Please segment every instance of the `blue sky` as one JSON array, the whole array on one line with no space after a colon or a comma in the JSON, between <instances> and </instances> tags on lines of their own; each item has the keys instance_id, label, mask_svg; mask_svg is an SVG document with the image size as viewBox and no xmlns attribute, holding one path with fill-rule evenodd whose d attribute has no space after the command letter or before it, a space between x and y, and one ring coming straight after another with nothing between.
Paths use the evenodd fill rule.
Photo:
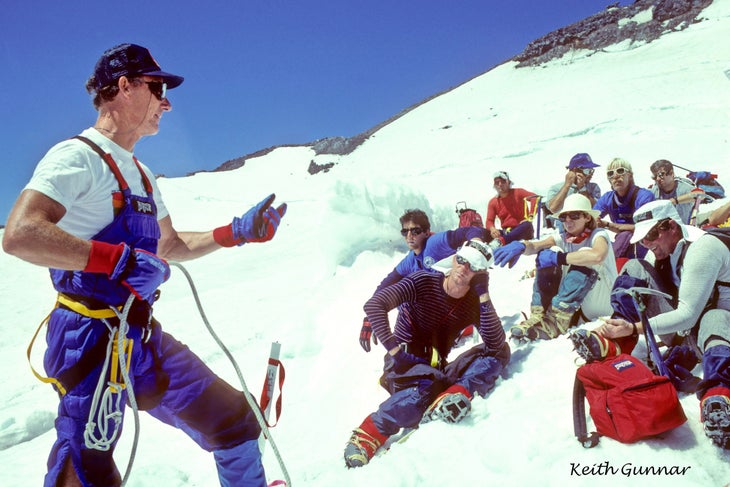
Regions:
<instances>
[{"instance_id":1,"label":"blue sky","mask_svg":"<svg viewBox=\"0 0 730 487\"><path fill-rule=\"evenodd\" d=\"M0 17L0 104L3 121L0 143L4 149L4 177L0 179L0 223L4 223L11 206L39 160L53 144L92 125L97 115L83 86L99 56L107 48L127 41L147 46L164 70L186 77L184 84L170 93L173 111L164 116L159 135L139 141L135 153L157 173L172 177L216 167L226 161L273 145L305 143L327 136L354 136L425 98L459 84L521 52L531 40L600 11L610 4L610 0L512 1L461 0L452 2L427 0L373 0L368 2L251 0L201 2L188 0L120 3L37 0L30 2L11 2Z\"/></svg>"}]
</instances>

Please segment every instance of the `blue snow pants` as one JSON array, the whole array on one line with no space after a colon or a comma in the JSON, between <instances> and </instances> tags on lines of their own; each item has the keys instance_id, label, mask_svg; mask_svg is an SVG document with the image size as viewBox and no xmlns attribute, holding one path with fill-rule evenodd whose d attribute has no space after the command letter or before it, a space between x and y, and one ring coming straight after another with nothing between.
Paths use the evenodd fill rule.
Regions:
<instances>
[{"instance_id":1,"label":"blue snow pants","mask_svg":"<svg viewBox=\"0 0 730 487\"><path fill-rule=\"evenodd\" d=\"M266 481L257 442L260 430L253 413L243 395L218 377L188 348L163 331L154 319L150 339L143 341L144 328L130 323L128 338L133 339L133 348L128 359L130 380L140 410L145 410L154 417L185 432L202 448L214 453L222 486L266 486ZM108 487L121 485L121 477L112 457L117 440L113 440L106 451L87 447L84 436L94 393L101 373L103 360L83 366L79 375L79 364L99 340L109 341L109 330L101 320L87 317L58 306L49 319L44 366L49 377L70 377L69 371L76 371L78 383L61 396L56 421L57 439L50 453L44 487L54 487L69 458L77 475L84 486ZM124 388L121 393L121 409L123 414L128 397ZM94 437L100 435L99 427L94 427ZM112 325L118 320L109 320Z\"/></svg>"},{"instance_id":2,"label":"blue snow pants","mask_svg":"<svg viewBox=\"0 0 730 487\"><path fill-rule=\"evenodd\" d=\"M493 389L509 359L509 346L495 354L487 352L482 343L465 352L451 363L447 364L443 371L427 365L420 364L413 367L405 374L396 376L389 371L389 361L393 359L386 353L385 375L382 381L391 394L370 417L379 431L386 436L394 435L402 428L408 428L418 426L426 410L439 394L454 384L461 385L473 395L478 394L484 396Z\"/></svg>"}]
</instances>

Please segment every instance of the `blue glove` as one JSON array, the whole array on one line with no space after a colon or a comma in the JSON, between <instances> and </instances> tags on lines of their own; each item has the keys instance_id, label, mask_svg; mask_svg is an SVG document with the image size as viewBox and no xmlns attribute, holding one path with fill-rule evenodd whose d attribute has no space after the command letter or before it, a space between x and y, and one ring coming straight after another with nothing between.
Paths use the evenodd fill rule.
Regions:
<instances>
[{"instance_id":1,"label":"blue glove","mask_svg":"<svg viewBox=\"0 0 730 487\"><path fill-rule=\"evenodd\" d=\"M158 287L170 277L170 268L166 261L147 251L138 249L132 249L123 243L124 247L122 254L109 278L115 280L120 280L121 284L128 288L135 297L153 304L155 299L154 295Z\"/></svg>"},{"instance_id":2,"label":"blue glove","mask_svg":"<svg viewBox=\"0 0 730 487\"><path fill-rule=\"evenodd\" d=\"M542 269L548 267L553 267L557 266L557 252L547 249L545 249L540 251L537 255L536 261L537 269Z\"/></svg>"},{"instance_id":3,"label":"blue glove","mask_svg":"<svg viewBox=\"0 0 730 487\"><path fill-rule=\"evenodd\" d=\"M393 362L393 370L399 374L404 374L413 367L420 364L429 365L427 360L406 352L401 348L396 354L392 356Z\"/></svg>"},{"instance_id":4,"label":"blue glove","mask_svg":"<svg viewBox=\"0 0 730 487\"><path fill-rule=\"evenodd\" d=\"M678 391L687 392L695 392L699 379L692 375L691 371L699 362L698 358L694 351L689 347L684 345L678 345L670 348L664 356L664 361L666 366L670 373L670 378Z\"/></svg>"},{"instance_id":5,"label":"blue glove","mask_svg":"<svg viewBox=\"0 0 730 487\"><path fill-rule=\"evenodd\" d=\"M248 242L264 242L270 240L274 235L282 218L286 211L286 204L284 203L275 209L270 206L275 198L275 194L271 194L255 206L249 210L240 218L234 217L232 224L233 238L242 242L238 245Z\"/></svg>"},{"instance_id":6,"label":"blue glove","mask_svg":"<svg viewBox=\"0 0 730 487\"><path fill-rule=\"evenodd\" d=\"M275 209L270 206L276 195L271 194L244 214L241 218L235 217L231 224L214 229L213 236L215 242L224 247L240 246L248 242L264 242L273 238L281 219L285 214L287 207L285 203Z\"/></svg>"},{"instance_id":7,"label":"blue glove","mask_svg":"<svg viewBox=\"0 0 730 487\"><path fill-rule=\"evenodd\" d=\"M504 267L504 265L509 264L509 268L512 268L520 257L525 252L526 246L521 242L515 241L506 245L499 247L493 251L494 260L495 264Z\"/></svg>"}]
</instances>

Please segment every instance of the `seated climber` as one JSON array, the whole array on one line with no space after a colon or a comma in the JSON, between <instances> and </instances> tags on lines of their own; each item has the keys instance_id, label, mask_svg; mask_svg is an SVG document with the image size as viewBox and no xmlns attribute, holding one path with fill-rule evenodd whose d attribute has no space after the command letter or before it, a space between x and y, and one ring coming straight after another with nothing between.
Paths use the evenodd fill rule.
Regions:
<instances>
[{"instance_id":1,"label":"seated climber","mask_svg":"<svg viewBox=\"0 0 730 487\"><path fill-rule=\"evenodd\" d=\"M610 297L611 288L617 275L617 271L609 234L606 230L596 227L597 210L592 210L589 199L580 194L573 194L567 197L558 216L563 225L560 232L538 241L513 242L494 251L495 264L513 266L522 254L537 254L537 268L533 289L530 318L511 328L512 338L522 341L554 338L566 332L579 318L579 309L588 321L611 314ZM555 246L560 250L551 250Z\"/></svg>"}]
</instances>

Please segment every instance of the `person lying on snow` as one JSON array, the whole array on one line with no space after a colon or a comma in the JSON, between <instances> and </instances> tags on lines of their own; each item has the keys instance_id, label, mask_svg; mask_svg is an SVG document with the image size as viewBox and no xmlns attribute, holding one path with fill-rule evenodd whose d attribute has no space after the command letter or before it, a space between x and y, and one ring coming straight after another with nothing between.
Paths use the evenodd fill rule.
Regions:
<instances>
[{"instance_id":1,"label":"person lying on snow","mask_svg":"<svg viewBox=\"0 0 730 487\"><path fill-rule=\"evenodd\" d=\"M489 246L477 240L469 240L462 245L454 255L435 264L445 274L422 271L412 273L393 285L377 291L365 304L364 309L372 324L374 332L387 351L384 358L384 373L379 382L391 395L354 430L344 450L345 463L349 468L366 465L388 438L403 428L416 428L420 423L438 419L451 423L462 421L471 410L471 400L476 396L485 396L493 387L509 360L510 352L500 320L489 298L486 281L492 256ZM471 348L449 363L447 358L460 331L473 323L479 323L478 330L483 342ZM392 333L387 313L398 306L399 312Z\"/></svg>"}]
</instances>

